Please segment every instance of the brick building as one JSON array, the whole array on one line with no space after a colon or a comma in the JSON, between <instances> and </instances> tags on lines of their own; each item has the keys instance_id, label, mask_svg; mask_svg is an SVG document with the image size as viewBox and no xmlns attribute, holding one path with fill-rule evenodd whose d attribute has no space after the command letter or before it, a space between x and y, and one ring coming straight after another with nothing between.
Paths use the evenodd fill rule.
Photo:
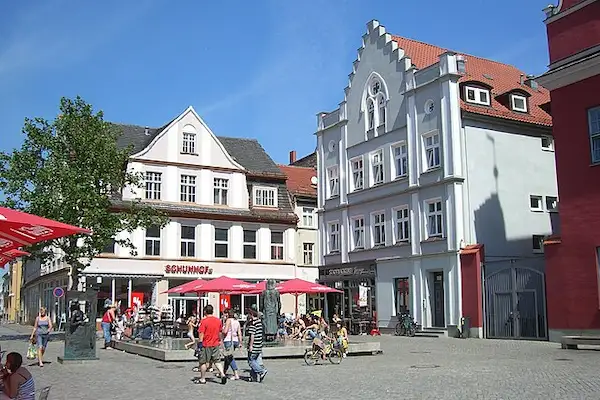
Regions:
<instances>
[{"instance_id":1,"label":"brick building","mask_svg":"<svg viewBox=\"0 0 600 400\"><path fill-rule=\"evenodd\" d=\"M600 127L600 12L600 0L561 0L557 6L549 6L545 9L550 61L549 69L538 81L551 91L551 107L560 203L560 236L552 237L545 241L545 252L547 263L547 304L549 339L556 342L565 333L576 334L583 332L600 331L600 297L598 268L600 256L600 232L595 228L600 222Z\"/></svg>"}]
</instances>

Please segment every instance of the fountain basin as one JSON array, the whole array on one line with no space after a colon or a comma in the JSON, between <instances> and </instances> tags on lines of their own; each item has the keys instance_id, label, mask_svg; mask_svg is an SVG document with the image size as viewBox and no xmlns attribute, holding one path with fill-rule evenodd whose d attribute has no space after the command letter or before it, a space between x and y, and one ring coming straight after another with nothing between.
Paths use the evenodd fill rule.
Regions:
<instances>
[{"instance_id":1,"label":"fountain basin","mask_svg":"<svg viewBox=\"0 0 600 400\"><path fill-rule=\"evenodd\" d=\"M194 356L194 351L185 349L185 344L189 342L189 339L180 339L166 338L161 344L152 344L148 341L141 340L136 343L135 341L115 341L114 348L125 352L142 356L162 361L198 361ZM265 343L263 350L263 358L290 358L303 357L306 349L311 347L310 342L290 341L285 342ZM374 355L383 353L379 342L363 341L351 341L349 344L348 355ZM247 359L247 353L245 349L235 351L234 357L237 359Z\"/></svg>"}]
</instances>

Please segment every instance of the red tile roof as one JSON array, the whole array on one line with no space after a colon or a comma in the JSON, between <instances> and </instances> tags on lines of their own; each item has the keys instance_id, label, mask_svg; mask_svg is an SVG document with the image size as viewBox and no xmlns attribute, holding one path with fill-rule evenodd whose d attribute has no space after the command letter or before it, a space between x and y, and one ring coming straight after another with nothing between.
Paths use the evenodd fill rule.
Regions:
<instances>
[{"instance_id":1,"label":"red tile roof","mask_svg":"<svg viewBox=\"0 0 600 400\"><path fill-rule=\"evenodd\" d=\"M549 91L541 86L536 90L521 84L521 75L527 75L513 66L458 52L454 52L464 56L466 61L465 65L466 71L459 82L476 81L492 87L491 106L487 107L467 103L461 100L461 107L464 111L533 124L547 126L552 126L552 120L550 115L540 108L541 105L550 101ZM440 55L450 50L414 40L396 36L391 37L396 41L417 68L422 69L437 63ZM513 111L496 100L495 97L517 89L524 91L532 95L529 98L529 113L522 113Z\"/></svg>"},{"instance_id":2,"label":"red tile roof","mask_svg":"<svg viewBox=\"0 0 600 400\"><path fill-rule=\"evenodd\" d=\"M287 176L286 184L289 192L295 195L301 195L313 197L317 198L317 190L316 185L312 185L311 178L316 177L317 174L315 168L280 165L279 166L280 170Z\"/></svg>"}]
</instances>

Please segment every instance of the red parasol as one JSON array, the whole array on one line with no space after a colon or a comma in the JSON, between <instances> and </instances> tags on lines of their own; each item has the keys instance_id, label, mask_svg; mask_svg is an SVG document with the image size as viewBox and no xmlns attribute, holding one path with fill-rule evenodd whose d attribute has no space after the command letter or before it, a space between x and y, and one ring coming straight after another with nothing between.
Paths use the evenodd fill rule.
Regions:
<instances>
[{"instance_id":1,"label":"red parasol","mask_svg":"<svg viewBox=\"0 0 600 400\"><path fill-rule=\"evenodd\" d=\"M7 208L0 207L0 252L4 252L16 249L20 247L54 239L79 233L90 234L89 230L66 224L57 221L22 212Z\"/></svg>"},{"instance_id":2,"label":"red parasol","mask_svg":"<svg viewBox=\"0 0 600 400\"><path fill-rule=\"evenodd\" d=\"M281 283L275 288L282 294L307 294L330 293L343 293L342 291L326 286L311 282L300 279L295 278Z\"/></svg>"},{"instance_id":3,"label":"red parasol","mask_svg":"<svg viewBox=\"0 0 600 400\"><path fill-rule=\"evenodd\" d=\"M199 283L195 285L191 285L185 293L191 292L214 293L219 293L224 294L241 292L242 294L256 289L256 285L240 280L223 276L217 278Z\"/></svg>"},{"instance_id":4,"label":"red parasol","mask_svg":"<svg viewBox=\"0 0 600 400\"><path fill-rule=\"evenodd\" d=\"M205 282L205 281L201 279L196 279L198 280L191 281L175 287L161 293L187 293L194 290L189 290L191 289Z\"/></svg>"},{"instance_id":5,"label":"red parasol","mask_svg":"<svg viewBox=\"0 0 600 400\"><path fill-rule=\"evenodd\" d=\"M19 249L14 249L12 250L11 250L0 253L0 268L4 268L7 263L17 258L23 256L27 256L31 254L27 252Z\"/></svg>"}]
</instances>

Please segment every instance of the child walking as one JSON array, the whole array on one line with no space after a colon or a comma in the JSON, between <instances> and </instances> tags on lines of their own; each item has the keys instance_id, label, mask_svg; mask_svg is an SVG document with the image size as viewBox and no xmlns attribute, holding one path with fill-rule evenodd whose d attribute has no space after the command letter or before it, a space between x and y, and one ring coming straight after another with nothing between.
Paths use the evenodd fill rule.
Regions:
<instances>
[{"instance_id":1,"label":"child walking","mask_svg":"<svg viewBox=\"0 0 600 400\"><path fill-rule=\"evenodd\" d=\"M194 330L198 327L196 315L193 315L188 318L187 322L188 330L188 334L187 334L191 341L185 345L186 349L188 349L196 344L196 340L194 334Z\"/></svg>"},{"instance_id":2,"label":"child walking","mask_svg":"<svg viewBox=\"0 0 600 400\"><path fill-rule=\"evenodd\" d=\"M338 342L341 346L342 352L342 357L345 358L347 357L348 343L348 334L347 330L345 326L338 322L337 325L337 332Z\"/></svg>"}]
</instances>

